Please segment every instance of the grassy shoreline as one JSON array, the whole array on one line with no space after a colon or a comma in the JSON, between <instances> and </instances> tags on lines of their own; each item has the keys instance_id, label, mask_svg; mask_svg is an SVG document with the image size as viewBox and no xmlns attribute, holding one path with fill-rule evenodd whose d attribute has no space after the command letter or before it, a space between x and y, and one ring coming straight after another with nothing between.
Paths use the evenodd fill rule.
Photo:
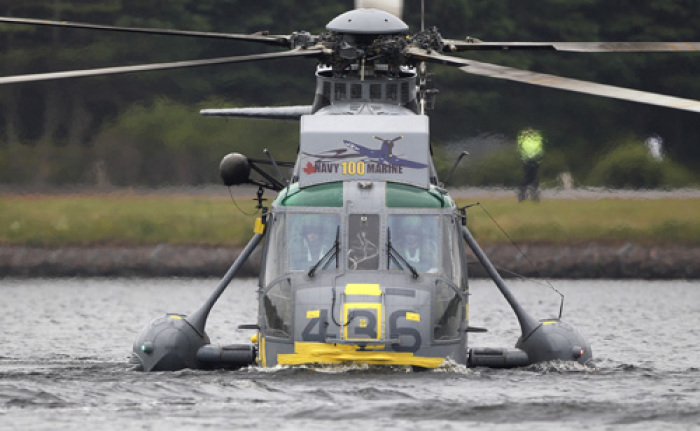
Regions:
<instances>
[{"instance_id":1,"label":"grassy shoreline","mask_svg":"<svg viewBox=\"0 0 700 431\"><path fill-rule=\"evenodd\" d=\"M132 246L162 244L221 246L239 247L250 238L255 216L250 214L256 212L252 196L239 196L235 198L238 209L228 196L160 194L139 195L133 194L74 194L58 195L48 194L16 195L0 194L0 244L50 247L73 246L122 245ZM457 199L459 205L481 203L468 210L468 225L478 240L485 244L505 243L509 240L491 220L488 214L518 243L576 244L629 242L652 245L675 244L694 246L700 245L700 197L627 198L576 199L546 198L538 204L530 202L519 203L511 196L480 196L478 200Z\"/></svg>"}]
</instances>

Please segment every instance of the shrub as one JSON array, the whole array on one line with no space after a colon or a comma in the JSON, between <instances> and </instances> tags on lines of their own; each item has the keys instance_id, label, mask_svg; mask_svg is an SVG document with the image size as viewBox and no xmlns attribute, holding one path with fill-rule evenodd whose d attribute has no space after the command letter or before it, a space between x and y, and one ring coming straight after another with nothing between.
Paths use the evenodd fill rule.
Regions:
<instances>
[{"instance_id":1,"label":"shrub","mask_svg":"<svg viewBox=\"0 0 700 431\"><path fill-rule=\"evenodd\" d=\"M523 165L514 146L510 146L497 149L481 157L476 158L472 156L463 161L456 171L450 181L451 185L484 186L517 187L521 182L523 175ZM540 182L545 185L554 184L560 173L567 170L565 156L558 151L545 152L540 169ZM446 155L440 154L436 161L436 168L445 175L451 164L441 160Z\"/></svg>"},{"instance_id":2,"label":"shrub","mask_svg":"<svg viewBox=\"0 0 700 431\"><path fill-rule=\"evenodd\" d=\"M503 186L510 187L518 185L521 181L522 177L522 164L519 159L517 153L514 149L504 148L493 152L481 158L474 160L468 160L464 167L465 175L465 184L471 186Z\"/></svg>"},{"instance_id":3,"label":"shrub","mask_svg":"<svg viewBox=\"0 0 700 431\"><path fill-rule=\"evenodd\" d=\"M641 144L627 143L615 148L606 154L594 167L589 176L588 181L590 185L615 188L644 189L663 187L678 187L691 185L693 181L693 175L682 167L667 159L660 161L653 158Z\"/></svg>"},{"instance_id":4,"label":"shrub","mask_svg":"<svg viewBox=\"0 0 700 431\"><path fill-rule=\"evenodd\" d=\"M294 160L298 139L298 124L240 119L231 122L221 118L205 118L198 115L197 108L181 104L165 99L160 99L149 105L134 106L119 117L114 125L104 128L96 140L96 152L100 160L104 160L110 181L116 185L128 185L141 184L151 186L178 184L194 185L219 182L219 162L224 155L234 150L252 158L264 158L263 149L268 147L278 160Z\"/></svg>"}]
</instances>

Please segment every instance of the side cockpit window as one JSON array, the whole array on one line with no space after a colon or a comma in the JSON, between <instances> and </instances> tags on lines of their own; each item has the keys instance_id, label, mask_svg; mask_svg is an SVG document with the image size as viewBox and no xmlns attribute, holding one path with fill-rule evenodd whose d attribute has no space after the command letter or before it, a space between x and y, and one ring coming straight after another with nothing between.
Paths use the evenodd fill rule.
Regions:
<instances>
[{"instance_id":1,"label":"side cockpit window","mask_svg":"<svg viewBox=\"0 0 700 431\"><path fill-rule=\"evenodd\" d=\"M442 250L443 256L442 263L445 277L452 280L454 284L462 290L466 290L466 275L464 269L466 264L465 259L465 252L462 247L462 239L460 231L459 220L453 216L443 216L443 230Z\"/></svg>"},{"instance_id":2,"label":"side cockpit window","mask_svg":"<svg viewBox=\"0 0 700 431\"><path fill-rule=\"evenodd\" d=\"M268 220L268 224L266 236L266 248L262 285L264 286L271 282L284 273L284 261L283 256L279 251L285 249L285 236L286 226L284 213L271 214Z\"/></svg>"}]
</instances>

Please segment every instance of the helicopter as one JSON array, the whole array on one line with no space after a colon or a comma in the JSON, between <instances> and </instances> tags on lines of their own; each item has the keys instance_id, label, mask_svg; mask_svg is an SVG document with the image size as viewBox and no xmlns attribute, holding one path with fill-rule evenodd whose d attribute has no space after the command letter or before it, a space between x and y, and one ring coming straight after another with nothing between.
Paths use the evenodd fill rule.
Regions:
<instances>
[{"instance_id":1,"label":"helicopter","mask_svg":"<svg viewBox=\"0 0 700 431\"><path fill-rule=\"evenodd\" d=\"M148 28L133 28L0 16L0 22L6 23L226 39L286 48L277 52L200 60L1 77L2 84L292 58L316 59L316 89L311 106L210 109L200 111L206 116L299 120L300 128L299 148L295 162L279 162L268 152L268 160L254 159L235 152L223 157L219 171L225 186L258 185L258 206L262 213L254 224L252 237L208 298L192 314L169 314L151 321L134 339L133 360L142 371L173 371L183 369L235 369L255 365L265 367L345 363L436 368L449 361L472 367L519 367L547 361L570 361L589 365L593 359L591 344L570 324L559 318L536 319L521 305L466 225L466 209L457 205L438 176L431 154L428 110L435 95L427 70L428 63L445 64L470 74L696 112L700 112L700 102L474 61L453 54L472 51L548 50L566 52L670 52L699 50L700 42L486 42L473 38L461 40L444 38L434 26L414 33L400 17L401 1L367 1L327 22L326 31L317 35L300 30L287 35L210 33ZM239 325L239 329L254 331L249 344L213 344L206 333L206 321L216 302L257 247L261 245L263 257L259 279L257 322ZM469 334L487 331L470 325L467 247L473 253L510 306L522 332L512 348L479 348L469 344ZM269 208L262 206L265 189L278 193Z\"/></svg>"}]
</instances>

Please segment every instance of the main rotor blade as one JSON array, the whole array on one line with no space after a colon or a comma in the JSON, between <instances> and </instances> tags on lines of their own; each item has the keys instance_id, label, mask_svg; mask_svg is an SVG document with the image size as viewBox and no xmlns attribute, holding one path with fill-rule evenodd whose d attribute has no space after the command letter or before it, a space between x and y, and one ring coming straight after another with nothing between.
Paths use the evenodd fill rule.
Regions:
<instances>
[{"instance_id":1,"label":"main rotor blade","mask_svg":"<svg viewBox=\"0 0 700 431\"><path fill-rule=\"evenodd\" d=\"M700 112L700 101L675 97L614 86L540 73L492 64L474 61L440 54L415 47L408 47L407 54L416 60L437 62L459 67L463 71L467 73L535 85L612 98L696 112Z\"/></svg>"},{"instance_id":2,"label":"main rotor blade","mask_svg":"<svg viewBox=\"0 0 700 431\"><path fill-rule=\"evenodd\" d=\"M312 105L299 105L297 106L284 106L262 107L231 108L211 109L206 109L200 110L200 115L205 116L215 116L227 117L250 118L272 119L283 120L298 120L304 115L308 115L312 113Z\"/></svg>"},{"instance_id":3,"label":"main rotor blade","mask_svg":"<svg viewBox=\"0 0 700 431\"><path fill-rule=\"evenodd\" d=\"M322 48L317 48L302 49L300 48L293 50L280 52L208 59L139 65L94 69L57 72L0 77L0 84L18 83L81 77L119 74L142 71L149 71L173 69L233 63L237 63L268 60L291 57L308 57L317 56L322 52Z\"/></svg>"},{"instance_id":4,"label":"main rotor blade","mask_svg":"<svg viewBox=\"0 0 700 431\"><path fill-rule=\"evenodd\" d=\"M45 20L26 18L4 17L0 17L0 23L27 24L27 25L46 26L87 29L121 32L129 32L162 35L187 36L192 37L208 38L229 39L263 43L278 46L291 47L290 36L280 35L250 34L252 35L192 31L152 28L137 28L113 26L74 22Z\"/></svg>"},{"instance_id":5,"label":"main rotor blade","mask_svg":"<svg viewBox=\"0 0 700 431\"><path fill-rule=\"evenodd\" d=\"M455 52L463 51L496 50L545 50L569 52L684 52L700 50L700 42L484 42L472 39L463 41L459 40L447 39L443 41L445 50Z\"/></svg>"}]
</instances>

